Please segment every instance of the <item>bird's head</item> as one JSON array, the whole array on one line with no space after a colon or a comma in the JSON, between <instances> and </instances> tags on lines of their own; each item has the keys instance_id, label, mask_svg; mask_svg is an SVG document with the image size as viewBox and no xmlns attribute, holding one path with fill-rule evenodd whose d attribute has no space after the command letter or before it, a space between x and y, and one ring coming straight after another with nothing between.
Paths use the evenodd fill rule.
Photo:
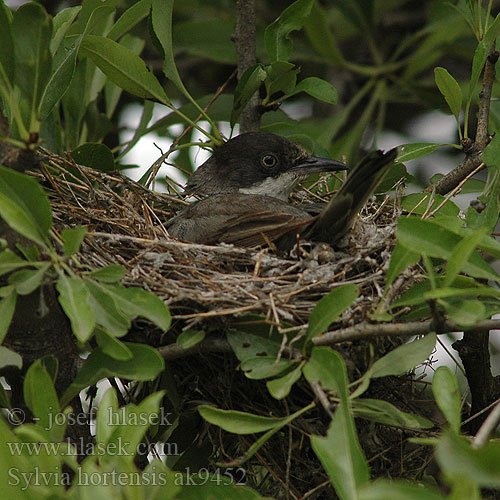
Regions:
<instances>
[{"instance_id":1,"label":"bird's head","mask_svg":"<svg viewBox=\"0 0 500 500\"><path fill-rule=\"evenodd\" d=\"M237 192L248 194L260 194L286 200L295 185L312 173L337 171L349 169L346 165L336 160L312 156L295 143L283 137L274 134L261 132L242 134L228 141L216 149L211 158L197 169L191 176L186 188L188 193L203 195Z\"/></svg>"}]
</instances>

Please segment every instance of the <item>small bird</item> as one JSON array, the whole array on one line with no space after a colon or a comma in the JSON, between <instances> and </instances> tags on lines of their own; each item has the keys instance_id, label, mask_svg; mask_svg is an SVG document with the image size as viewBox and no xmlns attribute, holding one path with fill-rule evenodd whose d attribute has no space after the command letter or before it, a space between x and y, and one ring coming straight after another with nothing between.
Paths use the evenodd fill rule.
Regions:
<instances>
[{"instance_id":1,"label":"small bird","mask_svg":"<svg viewBox=\"0 0 500 500\"><path fill-rule=\"evenodd\" d=\"M208 196L190 205L167 223L167 229L170 235L179 239L203 244L232 243L239 246L255 247L272 243L282 250L289 250L295 243L297 234L314 241L322 241L333 245L349 231L358 213L395 160L397 153L396 148L387 152L377 151L364 157L354 169L338 192L318 215L313 216L306 211L288 202L288 196L295 185L313 172L347 170L347 166L339 161L311 156L299 146L285 138L273 134L259 132L239 135L216 149L213 156L193 173L186 188L187 193Z\"/></svg>"}]
</instances>

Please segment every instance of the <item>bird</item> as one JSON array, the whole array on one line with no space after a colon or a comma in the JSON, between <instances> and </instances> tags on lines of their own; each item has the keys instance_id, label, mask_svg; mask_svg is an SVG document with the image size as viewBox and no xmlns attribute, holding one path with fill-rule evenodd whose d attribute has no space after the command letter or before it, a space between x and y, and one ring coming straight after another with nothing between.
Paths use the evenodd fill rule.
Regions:
<instances>
[{"instance_id":1,"label":"bird","mask_svg":"<svg viewBox=\"0 0 500 500\"><path fill-rule=\"evenodd\" d=\"M256 247L273 245L280 250L290 250L297 240L297 235L309 240L324 242L333 246L350 230L359 211L369 198L393 163L397 155L396 147L385 153L379 150L368 154L356 165L340 189L321 211L315 215L289 202L288 197L294 186L313 172L347 170L348 166L339 161L312 156L295 143L283 137L265 132L254 132L242 134L224 143L216 149L212 157L193 173L186 187L186 193L205 197L188 206L167 222L166 228L170 236L189 242L207 244L229 243L243 247Z\"/></svg>"}]
</instances>

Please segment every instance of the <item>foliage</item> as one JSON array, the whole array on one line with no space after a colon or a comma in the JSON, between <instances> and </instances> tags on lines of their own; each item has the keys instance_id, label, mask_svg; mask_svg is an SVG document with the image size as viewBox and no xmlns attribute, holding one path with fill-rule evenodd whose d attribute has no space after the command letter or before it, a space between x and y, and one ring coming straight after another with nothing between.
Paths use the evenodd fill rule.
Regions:
<instances>
[{"instance_id":1,"label":"foliage","mask_svg":"<svg viewBox=\"0 0 500 500\"><path fill-rule=\"evenodd\" d=\"M151 130L173 138L172 126L181 124L187 134L176 143L180 164L193 168L185 148L199 144L190 131L194 129L206 138L205 148L221 144L223 124L234 128L253 93L261 91L262 129L286 135L320 153L356 159L368 129L376 137L385 129L384 118L390 106L402 101L418 106L428 99L435 108L447 106L457 122L458 140L467 139L472 106L476 105L481 72L500 29L500 17L491 15L491 1L485 12L480 3L460 1L452 7L438 0L428 2L427 23L414 33L376 38L384 15L405 2L339 1L333 8L314 0L297 0L272 15L259 35L259 62L246 70L230 94L203 96L199 75L182 76L174 60L183 57L175 42L191 57L200 57L206 66L233 63L224 22L219 30L209 29L222 2L200 6L199 14L192 13L197 2L175 3L171 0L142 0L121 11L121 3L86 0L51 17L40 3L29 2L13 12L0 0L0 99L11 135L1 139L31 152L41 145L56 152L69 151L78 163L107 171L122 167L123 155ZM48 282L57 288L58 299L79 345L90 353L78 375L59 398L54 388L54 362L43 358L30 365L24 381L24 398L36 421L13 427L0 418L3 484L12 485L12 498L47 498L87 498L86 487L101 498L262 498L256 491L238 484L233 474L275 435L320 404L315 400L294 413L273 417L200 405L197 410L206 422L241 436L260 434L229 468L181 473L156 458L140 473L134 464L139 444L166 442L175 429L164 430L155 418L163 405L178 406L172 380L165 382L172 393L152 392L137 404L119 405L117 393L111 388L103 395L96 418L95 446L102 450L77 463L73 447L64 440L71 399L84 389L107 377L158 384L165 365L156 348L122 340L138 316L146 319L165 333L172 324L167 306L150 291L123 285L125 269L118 265L97 269L83 268L77 260L88 230L83 226L56 232L47 195L36 180L0 165L0 217L29 243L14 250L3 245L0 255L0 274L6 278L0 290L0 340L5 339L19 296L27 296ZM332 417L326 435L311 433L308 439L340 499L412 498L480 498L480 487L500 488L497 441L478 448L461 433L461 403L457 381L449 369L440 366L432 383L433 398L447 421L438 437L418 443L432 446L451 492L447 497L433 486L371 479L368 462L358 439L355 419L409 429L428 429L435 425L426 418L403 411L388 401L363 397L375 379L407 373L429 358L436 342L434 333L399 347L373 362L365 372L349 382L344 359L331 347L316 347L313 340L322 334L358 299L358 285L341 285L322 298L311 313L307 333L293 345L295 356L283 357L283 337L262 332L230 331L227 338L246 378L265 381L271 397L283 401L304 380L337 406L324 408ZM470 328L500 312L500 291L486 282L497 282L500 276L484 258L484 253L500 258L500 244L492 235L498 220L498 135L487 146L482 157L489 170L487 182L468 185L487 209L479 213L470 207L462 218L459 209L449 198L426 192L405 196L382 300L372 308L371 319L386 321L444 315L460 327ZM143 104L141 122L129 144L106 143L116 128L121 101L134 98ZM399 146L398 178L410 178L403 163L431 155L439 149L461 149L461 144L416 142ZM421 278L396 300L385 304L400 273L420 263ZM354 83L338 112L331 111L341 98L328 77L330 67L352 74ZM323 111L312 119L295 120L277 107L301 99ZM471 65L471 76L456 78L443 66L453 56ZM188 349L202 341L207 333L188 329L177 342ZM370 51L370 61L355 62L350 52L357 39ZM155 46L162 58L162 76L150 71L147 62ZM20 358L2 347L1 368L19 366ZM491 108L490 133L499 129L498 110ZM196 30L206 30L212 44L190 36ZM46 472L41 484L26 484L38 470ZM74 481L67 492L73 473L97 482ZM160 106L165 116L152 120L154 107ZM124 425L112 423L113 413L120 413ZM51 424L55 414L65 416L64 423ZM136 34L148 25L148 41ZM11 406L6 393L1 393L3 407ZM123 473L124 480L118 489L114 480Z\"/></svg>"}]
</instances>

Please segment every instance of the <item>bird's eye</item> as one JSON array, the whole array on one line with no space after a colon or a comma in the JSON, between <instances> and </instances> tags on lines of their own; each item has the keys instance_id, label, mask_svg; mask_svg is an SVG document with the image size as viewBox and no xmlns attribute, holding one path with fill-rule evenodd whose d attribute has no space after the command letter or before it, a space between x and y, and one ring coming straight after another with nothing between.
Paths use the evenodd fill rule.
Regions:
<instances>
[{"instance_id":1,"label":"bird's eye","mask_svg":"<svg viewBox=\"0 0 500 500\"><path fill-rule=\"evenodd\" d=\"M268 168L273 167L277 164L278 161L276 156L272 154L265 154L261 159L261 163L263 166Z\"/></svg>"}]
</instances>

